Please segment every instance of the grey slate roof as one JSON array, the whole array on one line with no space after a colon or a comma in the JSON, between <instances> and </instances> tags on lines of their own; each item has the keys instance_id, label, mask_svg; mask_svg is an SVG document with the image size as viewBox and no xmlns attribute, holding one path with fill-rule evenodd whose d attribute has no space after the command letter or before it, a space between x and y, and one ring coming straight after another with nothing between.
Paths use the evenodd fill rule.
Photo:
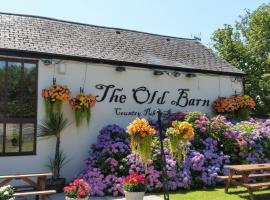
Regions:
<instances>
[{"instance_id":1,"label":"grey slate roof","mask_svg":"<svg viewBox=\"0 0 270 200\"><path fill-rule=\"evenodd\" d=\"M5 50L5 49L49 54L62 55L68 56L110 61L116 61L129 63L171 67L175 69L193 69L196 71L206 71L216 73L218 72L243 75L243 72L237 69L222 59L216 56L211 50L207 48L198 41L194 39L179 38L152 34L135 31L103 27L64 21L42 17L23 15L0 13L0 49Z\"/></svg>"}]
</instances>

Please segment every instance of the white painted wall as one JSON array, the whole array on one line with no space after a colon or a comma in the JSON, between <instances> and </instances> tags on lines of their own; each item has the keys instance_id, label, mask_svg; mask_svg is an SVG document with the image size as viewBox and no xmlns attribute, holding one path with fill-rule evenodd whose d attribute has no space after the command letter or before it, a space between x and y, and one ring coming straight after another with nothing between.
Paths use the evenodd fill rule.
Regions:
<instances>
[{"instance_id":1,"label":"white painted wall","mask_svg":"<svg viewBox=\"0 0 270 200\"><path fill-rule=\"evenodd\" d=\"M57 66L55 75L58 83L65 83L71 90L73 95L77 94L80 86L82 86L85 74L85 70L87 65L87 71L85 87L85 92L91 92L97 95L101 92L94 88L96 84L113 84L120 88L123 88L123 93L127 96L126 103L108 103L108 101L99 103L92 109L92 116L89 128L85 122L79 129L75 127L73 112L67 102L63 107L63 112L70 122L74 122L61 134L61 147L71 160L63 170L62 175L70 179L83 169L84 165L83 160L87 158L88 152L90 145L96 141L96 137L100 129L106 125L115 123L125 127L135 116L126 117L120 116L115 116L114 107L120 107L124 110L137 111L142 111L150 106L153 109L160 108L164 110L172 109L174 111L200 111L211 115L211 103L219 96L228 96L242 91L242 82L234 77L218 75L209 75L196 73L197 77L191 78L186 78L184 71L181 76L176 78L165 74L161 76L154 76L152 70L148 69L126 67L126 72L115 72L115 66L100 64L96 64L68 61L64 61L66 68L66 74L59 74ZM37 144L37 155L33 156L0 157L0 174L44 172L49 171L46 167L49 157L53 155L54 151L55 142L54 138L44 138L39 137ZM152 91L158 90L163 91L169 90L170 93L165 104L160 106L156 104L144 105L140 105L135 103L132 97L132 89L136 88L144 85ZM178 95L177 88L190 88L190 98L206 98L210 100L210 107L189 107L183 108L170 105L171 100L177 99ZM38 119L41 120L44 116L44 109L43 100L40 94L42 89L51 85L54 70L54 66L44 66L41 61L39 62L38 101Z\"/></svg>"}]
</instances>

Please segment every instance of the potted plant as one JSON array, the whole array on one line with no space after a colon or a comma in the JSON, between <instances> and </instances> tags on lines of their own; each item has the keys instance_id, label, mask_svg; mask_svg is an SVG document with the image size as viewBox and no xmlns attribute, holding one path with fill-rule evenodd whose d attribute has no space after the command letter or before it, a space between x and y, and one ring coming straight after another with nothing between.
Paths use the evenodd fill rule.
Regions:
<instances>
[{"instance_id":1,"label":"potted plant","mask_svg":"<svg viewBox=\"0 0 270 200\"><path fill-rule=\"evenodd\" d=\"M250 117L251 111L251 110L255 109L256 103L254 100L254 99L247 95L233 95L235 96L225 97L219 98L213 102L213 109L215 113L220 114L225 114L237 121L246 120Z\"/></svg>"},{"instance_id":2,"label":"potted plant","mask_svg":"<svg viewBox=\"0 0 270 200\"><path fill-rule=\"evenodd\" d=\"M19 141L18 137L14 136L11 140L12 146L14 146L14 147L19 145L19 143L18 139Z\"/></svg>"},{"instance_id":3,"label":"potted plant","mask_svg":"<svg viewBox=\"0 0 270 200\"><path fill-rule=\"evenodd\" d=\"M68 162L67 158L64 153L60 149L60 135L63 130L68 126L68 120L64 118L62 113L51 113L49 118L44 119L39 126L39 128L41 136L54 136L56 137L56 141L55 152L54 158L50 158L50 159L49 167L53 173L52 179L48 179L47 186L48 189L54 189L58 191L56 192L62 192L62 189L65 185L65 178L60 178L60 172L63 166Z\"/></svg>"},{"instance_id":4,"label":"potted plant","mask_svg":"<svg viewBox=\"0 0 270 200\"><path fill-rule=\"evenodd\" d=\"M14 194L14 189L9 185L1 187L0 188L0 199L3 200L13 200L15 199Z\"/></svg>"},{"instance_id":5,"label":"potted plant","mask_svg":"<svg viewBox=\"0 0 270 200\"><path fill-rule=\"evenodd\" d=\"M133 175L130 175L125 178L124 179L123 186L126 200L143 200L145 192L147 188L146 185L145 180L141 175L135 174L131 174Z\"/></svg>"},{"instance_id":6,"label":"potted plant","mask_svg":"<svg viewBox=\"0 0 270 200\"><path fill-rule=\"evenodd\" d=\"M76 179L70 183L69 186L64 187L65 199L68 200L87 200L89 199L89 195L90 187L84 180L80 179Z\"/></svg>"}]
</instances>

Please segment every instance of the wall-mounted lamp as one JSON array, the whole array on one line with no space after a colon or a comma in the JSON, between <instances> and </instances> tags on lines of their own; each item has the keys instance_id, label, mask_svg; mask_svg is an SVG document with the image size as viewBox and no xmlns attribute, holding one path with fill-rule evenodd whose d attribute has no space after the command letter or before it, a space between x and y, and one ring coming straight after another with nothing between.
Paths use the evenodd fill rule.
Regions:
<instances>
[{"instance_id":1,"label":"wall-mounted lamp","mask_svg":"<svg viewBox=\"0 0 270 200\"><path fill-rule=\"evenodd\" d=\"M165 74L164 73L164 72L159 70L154 70L153 75L158 76Z\"/></svg>"},{"instance_id":2,"label":"wall-mounted lamp","mask_svg":"<svg viewBox=\"0 0 270 200\"><path fill-rule=\"evenodd\" d=\"M118 72L121 72L126 71L126 68L122 66L118 66L114 69Z\"/></svg>"},{"instance_id":3,"label":"wall-mounted lamp","mask_svg":"<svg viewBox=\"0 0 270 200\"><path fill-rule=\"evenodd\" d=\"M171 76L178 77L182 74L180 72L176 71L175 71L171 73L173 75Z\"/></svg>"},{"instance_id":4,"label":"wall-mounted lamp","mask_svg":"<svg viewBox=\"0 0 270 200\"><path fill-rule=\"evenodd\" d=\"M191 73L187 73L185 76L189 78L192 78L198 76L195 74Z\"/></svg>"},{"instance_id":5,"label":"wall-mounted lamp","mask_svg":"<svg viewBox=\"0 0 270 200\"><path fill-rule=\"evenodd\" d=\"M66 72L66 67L65 63L59 63L58 66L58 70L59 74L65 74Z\"/></svg>"},{"instance_id":6,"label":"wall-mounted lamp","mask_svg":"<svg viewBox=\"0 0 270 200\"><path fill-rule=\"evenodd\" d=\"M47 60L42 60L43 64L46 66L51 65L52 64L52 60L51 60L45 59Z\"/></svg>"}]
</instances>

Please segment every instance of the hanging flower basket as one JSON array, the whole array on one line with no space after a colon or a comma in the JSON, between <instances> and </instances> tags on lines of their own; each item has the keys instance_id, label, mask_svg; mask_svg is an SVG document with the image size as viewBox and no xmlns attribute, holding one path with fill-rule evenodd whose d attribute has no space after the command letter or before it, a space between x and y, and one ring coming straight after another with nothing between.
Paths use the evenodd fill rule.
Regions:
<instances>
[{"instance_id":1,"label":"hanging flower basket","mask_svg":"<svg viewBox=\"0 0 270 200\"><path fill-rule=\"evenodd\" d=\"M145 119L136 118L127 128L127 132L131 137L131 147L132 151L136 158L137 159L146 166L149 164L151 157L151 150L152 138L155 133L156 133L154 129L150 126L149 122Z\"/></svg>"},{"instance_id":2,"label":"hanging flower basket","mask_svg":"<svg viewBox=\"0 0 270 200\"><path fill-rule=\"evenodd\" d=\"M95 105L96 101L96 97L93 95L92 94L84 95L83 92L81 92L75 97L70 99L69 102L73 109L75 114L75 118L76 126L79 127L84 119L86 120L88 124L89 124L91 116L91 108Z\"/></svg>"},{"instance_id":3,"label":"hanging flower basket","mask_svg":"<svg viewBox=\"0 0 270 200\"><path fill-rule=\"evenodd\" d=\"M187 122L173 121L172 123L172 127L168 128L166 132L166 133L168 137L168 142L170 151L173 157L177 160L178 164L180 164L185 160L187 151L187 142L194 137L194 130L191 124Z\"/></svg>"},{"instance_id":4,"label":"hanging flower basket","mask_svg":"<svg viewBox=\"0 0 270 200\"><path fill-rule=\"evenodd\" d=\"M45 105L45 109L46 117L48 118L51 114L53 112L61 113L62 106L63 102L68 100L70 96L70 91L66 86L62 84L58 84L54 83L51 87L43 89L42 92L42 96L44 99Z\"/></svg>"}]
</instances>

